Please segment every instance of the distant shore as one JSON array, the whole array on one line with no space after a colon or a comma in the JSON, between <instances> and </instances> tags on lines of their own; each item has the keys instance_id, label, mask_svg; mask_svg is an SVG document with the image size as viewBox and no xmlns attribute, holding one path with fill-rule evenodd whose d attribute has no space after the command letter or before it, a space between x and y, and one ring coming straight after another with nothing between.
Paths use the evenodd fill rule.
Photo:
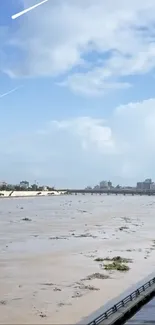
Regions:
<instances>
[{"instance_id":1,"label":"distant shore","mask_svg":"<svg viewBox=\"0 0 155 325\"><path fill-rule=\"evenodd\" d=\"M4 190L6 191L0 191L0 198L12 198L29 197L36 197L47 196L51 196L54 195L52 196L62 195L66 193L62 191L54 191L56 190L50 191L8 191Z\"/></svg>"}]
</instances>

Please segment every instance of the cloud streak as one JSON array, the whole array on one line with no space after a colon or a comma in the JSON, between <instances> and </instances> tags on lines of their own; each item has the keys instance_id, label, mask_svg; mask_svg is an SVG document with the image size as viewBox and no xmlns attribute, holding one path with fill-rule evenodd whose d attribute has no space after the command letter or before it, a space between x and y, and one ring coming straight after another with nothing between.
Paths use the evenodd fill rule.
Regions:
<instances>
[{"instance_id":1,"label":"cloud streak","mask_svg":"<svg viewBox=\"0 0 155 325\"><path fill-rule=\"evenodd\" d=\"M24 10L16 14L12 15L12 17L11 17L13 20L18 18L23 15L32 10L39 6L48 1L49 0L45 0L39 3Z\"/></svg>"},{"instance_id":2,"label":"cloud streak","mask_svg":"<svg viewBox=\"0 0 155 325\"><path fill-rule=\"evenodd\" d=\"M2 98L16 91L22 87L23 86L19 86L19 87L14 88L11 90L7 92L0 95L0 98Z\"/></svg>"}]
</instances>

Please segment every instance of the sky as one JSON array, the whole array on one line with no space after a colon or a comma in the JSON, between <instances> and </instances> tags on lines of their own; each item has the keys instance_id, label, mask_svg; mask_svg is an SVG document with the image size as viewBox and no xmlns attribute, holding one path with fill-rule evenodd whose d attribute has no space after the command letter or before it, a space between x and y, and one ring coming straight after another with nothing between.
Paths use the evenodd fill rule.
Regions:
<instances>
[{"instance_id":1,"label":"sky","mask_svg":"<svg viewBox=\"0 0 155 325\"><path fill-rule=\"evenodd\" d=\"M42 5L15 20L10 19L12 15L40 2L40 0L0 0L0 181L17 184L22 180L27 180L33 183L36 179L39 184L46 184L64 188L92 186L103 180L110 180L116 185L135 185L137 181L143 180L150 177L155 181L155 20L154 16L155 8L155 0L132 0L128 1L120 0L50 0Z\"/></svg>"}]
</instances>

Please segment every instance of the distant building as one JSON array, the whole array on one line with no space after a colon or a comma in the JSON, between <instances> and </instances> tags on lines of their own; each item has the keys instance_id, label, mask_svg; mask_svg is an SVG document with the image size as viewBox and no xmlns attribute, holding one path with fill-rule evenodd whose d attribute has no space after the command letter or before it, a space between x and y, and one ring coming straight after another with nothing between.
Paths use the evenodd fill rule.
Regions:
<instances>
[{"instance_id":1,"label":"distant building","mask_svg":"<svg viewBox=\"0 0 155 325\"><path fill-rule=\"evenodd\" d=\"M90 186L88 186L84 189L87 190L92 190L92 187Z\"/></svg>"},{"instance_id":2,"label":"distant building","mask_svg":"<svg viewBox=\"0 0 155 325\"><path fill-rule=\"evenodd\" d=\"M151 185L151 183L144 182L143 185L143 189L145 190L149 190Z\"/></svg>"},{"instance_id":3,"label":"distant building","mask_svg":"<svg viewBox=\"0 0 155 325\"><path fill-rule=\"evenodd\" d=\"M116 187L116 189L121 189L122 187L118 184Z\"/></svg>"},{"instance_id":4,"label":"distant building","mask_svg":"<svg viewBox=\"0 0 155 325\"><path fill-rule=\"evenodd\" d=\"M45 191L49 190L48 189L48 187L46 186L42 186L42 190Z\"/></svg>"},{"instance_id":5,"label":"distant building","mask_svg":"<svg viewBox=\"0 0 155 325\"><path fill-rule=\"evenodd\" d=\"M136 188L140 190L143 190L144 188L143 182L137 182L137 184Z\"/></svg>"},{"instance_id":6,"label":"distant building","mask_svg":"<svg viewBox=\"0 0 155 325\"><path fill-rule=\"evenodd\" d=\"M100 184L100 189L106 189L110 186L108 186L108 182L106 181L101 181Z\"/></svg>"},{"instance_id":7,"label":"distant building","mask_svg":"<svg viewBox=\"0 0 155 325\"><path fill-rule=\"evenodd\" d=\"M108 181L108 187L111 188L112 188L112 182L110 181Z\"/></svg>"},{"instance_id":8,"label":"distant building","mask_svg":"<svg viewBox=\"0 0 155 325\"><path fill-rule=\"evenodd\" d=\"M48 191L50 189L46 186L39 186L38 189L40 191Z\"/></svg>"},{"instance_id":9,"label":"distant building","mask_svg":"<svg viewBox=\"0 0 155 325\"><path fill-rule=\"evenodd\" d=\"M147 179L143 182L146 183L151 184L152 183L152 179Z\"/></svg>"},{"instance_id":10,"label":"distant building","mask_svg":"<svg viewBox=\"0 0 155 325\"><path fill-rule=\"evenodd\" d=\"M137 189L142 190L149 190L151 188L152 180L151 179L147 179L143 182L138 182L137 185Z\"/></svg>"},{"instance_id":11,"label":"distant building","mask_svg":"<svg viewBox=\"0 0 155 325\"><path fill-rule=\"evenodd\" d=\"M0 186L7 186L7 183L3 181L1 181L0 184Z\"/></svg>"},{"instance_id":12,"label":"distant building","mask_svg":"<svg viewBox=\"0 0 155 325\"><path fill-rule=\"evenodd\" d=\"M150 190L155 190L155 183L153 182L150 186Z\"/></svg>"},{"instance_id":13,"label":"distant building","mask_svg":"<svg viewBox=\"0 0 155 325\"><path fill-rule=\"evenodd\" d=\"M96 187L95 185L93 189L97 191L100 190L100 186L98 185L96 185Z\"/></svg>"},{"instance_id":14,"label":"distant building","mask_svg":"<svg viewBox=\"0 0 155 325\"><path fill-rule=\"evenodd\" d=\"M29 182L25 181L21 181L20 184L21 189L22 188L26 188L25 189L29 188Z\"/></svg>"}]
</instances>

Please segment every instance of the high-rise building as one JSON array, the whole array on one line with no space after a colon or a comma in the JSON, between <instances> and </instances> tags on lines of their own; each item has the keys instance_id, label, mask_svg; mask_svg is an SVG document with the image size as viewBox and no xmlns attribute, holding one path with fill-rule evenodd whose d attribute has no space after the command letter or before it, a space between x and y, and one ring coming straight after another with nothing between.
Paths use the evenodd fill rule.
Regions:
<instances>
[{"instance_id":1,"label":"high-rise building","mask_svg":"<svg viewBox=\"0 0 155 325\"><path fill-rule=\"evenodd\" d=\"M152 183L152 179L145 179L144 183L147 183L151 184Z\"/></svg>"},{"instance_id":2,"label":"high-rise building","mask_svg":"<svg viewBox=\"0 0 155 325\"><path fill-rule=\"evenodd\" d=\"M151 188L152 180L150 179L146 179L146 180L142 182L138 182L137 185L137 189L142 190L149 190Z\"/></svg>"},{"instance_id":3,"label":"high-rise building","mask_svg":"<svg viewBox=\"0 0 155 325\"><path fill-rule=\"evenodd\" d=\"M144 190L149 190L152 183L152 180L150 179L146 179L143 184L144 184L143 187L144 185Z\"/></svg>"},{"instance_id":4,"label":"high-rise building","mask_svg":"<svg viewBox=\"0 0 155 325\"><path fill-rule=\"evenodd\" d=\"M137 187L136 185L137 189L142 190L144 189L143 183L144 184L143 182L137 182Z\"/></svg>"},{"instance_id":5,"label":"high-rise building","mask_svg":"<svg viewBox=\"0 0 155 325\"><path fill-rule=\"evenodd\" d=\"M112 182L110 181L108 181L108 187L111 188L112 186Z\"/></svg>"}]
</instances>

